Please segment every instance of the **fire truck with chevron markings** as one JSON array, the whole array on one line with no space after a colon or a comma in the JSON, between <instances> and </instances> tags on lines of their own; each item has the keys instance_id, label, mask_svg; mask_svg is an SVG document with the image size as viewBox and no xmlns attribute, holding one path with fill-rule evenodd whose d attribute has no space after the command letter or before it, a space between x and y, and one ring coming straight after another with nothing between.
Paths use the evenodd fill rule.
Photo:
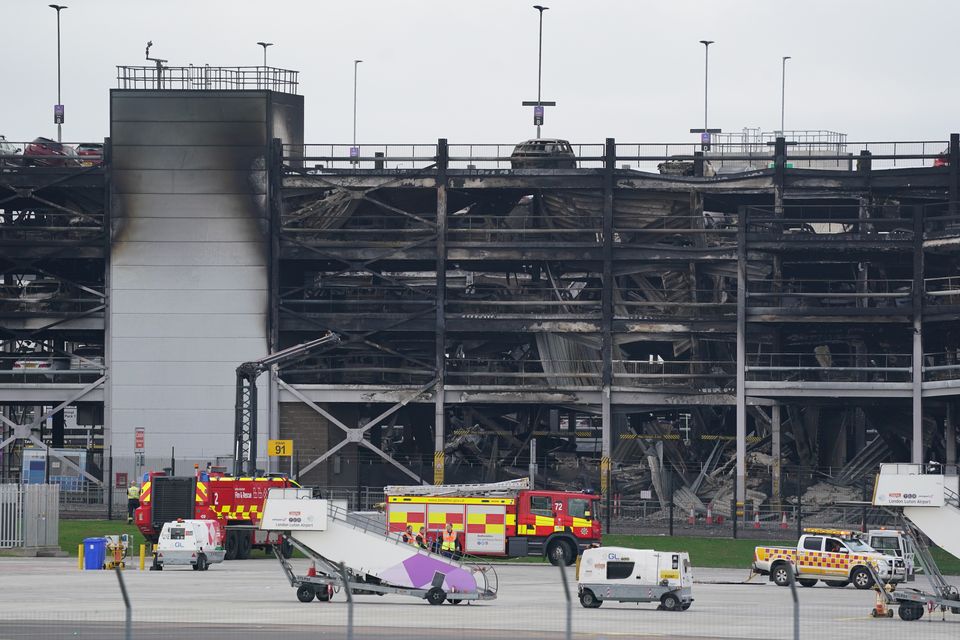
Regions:
<instances>
[{"instance_id":1,"label":"fire truck with chevron markings","mask_svg":"<svg viewBox=\"0 0 960 640\"><path fill-rule=\"evenodd\" d=\"M149 472L144 475L141 489L140 506L135 513L135 524L148 541L156 543L164 524L178 519L219 520L225 527L225 560L248 558L252 549L270 550L276 544L287 558L292 554L292 545L278 533L259 530L259 525L265 500L270 489L300 486L286 477L230 477L219 471L197 471L194 476L170 476L163 472Z\"/></svg>"},{"instance_id":2,"label":"fire truck with chevron markings","mask_svg":"<svg viewBox=\"0 0 960 640\"><path fill-rule=\"evenodd\" d=\"M428 543L439 539L447 524L451 524L457 538L457 549L469 555L511 557L544 555L554 565L572 565L581 551L601 542L601 526L596 507L599 499L596 494L530 489L528 478L491 484L420 486L389 486L384 489L388 532L401 537L409 525L416 535L424 527Z\"/></svg>"}]
</instances>

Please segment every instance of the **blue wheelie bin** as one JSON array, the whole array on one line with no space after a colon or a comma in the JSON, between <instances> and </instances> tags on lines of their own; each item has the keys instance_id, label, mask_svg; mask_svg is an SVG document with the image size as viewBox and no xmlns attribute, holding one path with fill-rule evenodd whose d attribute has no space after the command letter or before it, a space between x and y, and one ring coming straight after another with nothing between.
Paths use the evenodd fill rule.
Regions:
<instances>
[{"instance_id":1,"label":"blue wheelie bin","mask_svg":"<svg viewBox=\"0 0 960 640\"><path fill-rule=\"evenodd\" d=\"M83 540L84 548L84 570L100 570L104 568L107 539L102 537L96 537L94 538L87 538Z\"/></svg>"}]
</instances>

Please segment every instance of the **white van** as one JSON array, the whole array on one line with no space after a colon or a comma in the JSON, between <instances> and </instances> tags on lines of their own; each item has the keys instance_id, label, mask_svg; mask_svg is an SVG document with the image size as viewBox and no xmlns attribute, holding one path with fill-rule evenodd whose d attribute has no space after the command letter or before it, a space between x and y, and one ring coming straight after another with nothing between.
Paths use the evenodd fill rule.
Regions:
<instances>
[{"instance_id":1,"label":"white van","mask_svg":"<svg viewBox=\"0 0 960 640\"><path fill-rule=\"evenodd\" d=\"M882 553L902 560L902 566L897 562L894 571L895 578L898 582L915 581L917 571L913 541L903 531L894 529L879 529L877 530L869 530L863 539L869 546Z\"/></svg>"},{"instance_id":2,"label":"white van","mask_svg":"<svg viewBox=\"0 0 960 640\"><path fill-rule=\"evenodd\" d=\"M151 570L161 570L168 565L190 565L193 570L206 571L210 564L223 562L225 556L224 539L224 529L219 520L179 520L163 524Z\"/></svg>"},{"instance_id":3,"label":"white van","mask_svg":"<svg viewBox=\"0 0 960 640\"><path fill-rule=\"evenodd\" d=\"M693 601L692 592L693 576L688 553L633 549L621 547L596 547L583 551L577 573L579 597L584 608L597 608L606 600L622 602L660 602L659 609L671 611L688 609Z\"/></svg>"}]
</instances>

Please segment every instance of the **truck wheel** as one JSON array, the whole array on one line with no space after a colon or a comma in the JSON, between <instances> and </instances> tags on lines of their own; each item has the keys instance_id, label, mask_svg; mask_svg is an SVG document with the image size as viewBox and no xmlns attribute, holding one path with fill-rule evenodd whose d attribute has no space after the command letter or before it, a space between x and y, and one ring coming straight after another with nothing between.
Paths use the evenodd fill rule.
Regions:
<instances>
[{"instance_id":1,"label":"truck wheel","mask_svg":"<svg viewBox=\"0 0 960 640\"><path fill-rule=\"evenodd\" d=\"M843 580L844 581L832 580L824 580L825 584L831 587L840 588L845 588L849 583L849 581Z\"/></svg>"},{"instance_id":2,"label":"truck wheel","mask_svg":"<svg viewBox=\"0 0 960 640\"><path fill-rule=\"evenodd\" d=\"M687 602L682 603L681 607L680 607L682 611L686 611L687 610L691 607L692 603L691 601L687 601Z\"/></svg>"},{"instance_id":3,"label":"truck wheel","mask_svg":"<svg viewBox=\"0 0 960 640\"><path fill-rule=\"evenodd\" d=\"M911 602L901 602L898 611L899 617L905 621L912 621L920 619L924 613L924 607L919 604Z\"/></svg>"},{"instance_id":4,"label":"truck wheel","mask_svg":"<svg viewBox=\"0 0 960 640\"><path fill-rule=\"evenodd\" d=\"M791 570L790 566L784 563L776 564L771 572L772 581L778 586L785 587L790 584L790 574Z\"/></svg>"},{"instance_id":5,"label":"truck wheel","mask_svg":"<svg viewBox=\"0 0 960 640\"><path fill-rule=\"evenodd\" d=\"M818 581L817 579L799 579L798 582L801 586L809 588L815 586Z\"/></svg>"},{"instance_id":6,"label":"truck wheel","mask_svg":"<svg viewBox=\"0 0 960 640\"><path fill-rule=\"evenodd\" d=\"M547 547L546 554L551 564L555 566L568 566L575 562L575 554L570 549L570 545L562 540L553 540Z\"/></svg>"},{"instance_id":7,"label":"truck wheel","mask_svg":"<svg viewBox=\"0 0 960 640\"><path fill-rule=\"evenodd\" d=\"M581 593L579 598L582 606L585 608L596 608L601 607L602 601L597 599L594 593L588 589L584 589Z\"/></svg>"},{"instance_id":8,"label":"truck wheel","mask_svg":"<svg viewBox=\"0 0 960 640\"><path fill-rule=\"evenodd\" d=\"M329 585L321 585L316 591L316 597L317 601L324 602L328 602L331 598L331 590Z\"/></svg>"},{"instance_id":9,"label":"truck wheel","mask_svg":"<svg viewBox=\"0 0 960 640\"><path fill-rule=\"evenodd\" d=\"M310 585L306 584L302 584L297 590L296 594L299 601L305 603L310 602L314 599L315 595L314 588Z\"/></svg>"},{"instance_id":10,"label":"truck wheel","mask_svg":"<svg viewBox=\"0 0 960 640\"><path fill-rule=\"evenodd\" d=\"M445 592L441 589L437 587L433 587L427 592L425 597L431 605L439 605L443 603L446 597Z\"/></svg>"},{"instance_id":11,"label":"truck wheel","mask_svg":"<svg viewBox=\"0 0 960 640\"><path fill-rule=\"evenodd\" d=\"M680 607L680 601L674 594L670 593L665 593L661 598L661 609L668 611L677 611Z\"/></svg>"},{"instance_id":12,"label":"truck wheel","mask_svg":"<svg viewBox=\"0 0 960 640\"><path fill-rule=\"evenodd\" d=\"M252 545L249 534L245 532L241 532L237 537L238 544L237 547L237 559L242 560L249 559L251 551Z\"/></svg>"},{"instance_id":13,"label":"truck wheel","mask_svg":"<svg viewBox=\"0 0 960 640\"><path fill-rule=\"evenodd\" d=\"M856 567L851 574L850 580L857 589L863 590L872 588L874 584L874 581L867 569L863 567Z\"/></svg>"},{"instance_id":14,"label":"truck wheel","mask_svg":"<svg viewBox=\"0 0 960 640\"><path fill-rule=\"evenodd\" d=\"M225 546L225 560L233 560L237 558L238 542L238 538L233 531L229 531L226 533Z\"/></svg>"},{"instance_id":15,"label":"truck wheel","mask_svg":"<svg viewBox=\"0 0 960 640\"><path fill-rule=\"evenodd\" d=\"M194 568L199 571L204 571L208 569L209 564L205 555L202 553L198 555Z\"/></svg>"},{"instance_id":16,"label":"truck wheel","mask_svg":"<svg viewBox=\"0 0 960 640\"><path fill-rule=\"evenodd\" d=\"M457 605L461 603L463 601L459 599L448 599L447 602L448 602L452 605Z\"/></svg>"}]
</instances>

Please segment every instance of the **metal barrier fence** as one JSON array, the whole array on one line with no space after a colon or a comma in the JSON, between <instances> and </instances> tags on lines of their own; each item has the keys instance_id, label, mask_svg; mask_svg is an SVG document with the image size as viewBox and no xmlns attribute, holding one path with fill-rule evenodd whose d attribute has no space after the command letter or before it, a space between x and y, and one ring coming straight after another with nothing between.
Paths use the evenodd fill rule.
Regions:
<instances>
[{"instance_id":1,"label":"metal barrier fence","mask_svg":"<svg viewBox=\"0 0 960 640\"><path fill-rule=\"evenodd\" d=\"M213 67L209 65L179 67L157 66L117 66L117 88L122 89L193 90L268 90L296 94L298 87L298 71L263 66Z\"/></svg>"}]
</instances>

